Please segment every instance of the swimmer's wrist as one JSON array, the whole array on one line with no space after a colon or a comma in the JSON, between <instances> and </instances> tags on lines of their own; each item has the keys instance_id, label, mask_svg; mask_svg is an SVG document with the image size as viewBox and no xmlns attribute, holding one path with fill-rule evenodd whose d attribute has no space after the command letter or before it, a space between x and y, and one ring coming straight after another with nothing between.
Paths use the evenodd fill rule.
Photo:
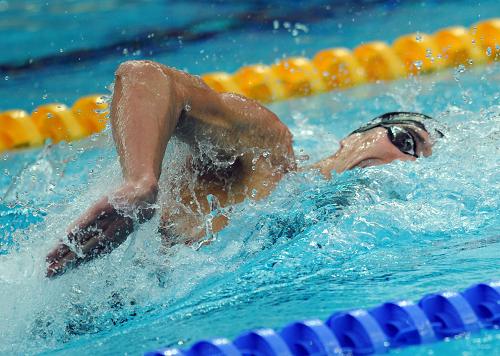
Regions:
<instances>
[{"instance_id":1,"label":"swimmer's wrist","mask_svg":"<svg viewBox=\"0 0 500 356\"><path fill-rule=\"evenodd\" d=\"M151 194L156 197L159 188L158 184L158 180L155 175L144 175L142 176L133 178L126 178L124 184L137 190L139 190L147 194Z\"/></svg>"}]
</instances>

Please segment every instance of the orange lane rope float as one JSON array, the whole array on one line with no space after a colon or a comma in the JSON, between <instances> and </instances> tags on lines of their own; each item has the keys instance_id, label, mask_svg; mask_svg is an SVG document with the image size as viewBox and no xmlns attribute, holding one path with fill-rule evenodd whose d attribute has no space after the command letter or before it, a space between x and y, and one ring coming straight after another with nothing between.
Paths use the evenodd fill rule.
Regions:
<instances>
[{"instance_id":1,"label":"orange lane rope float","mask_svg":"<svg viewBox=\"0 0 500 356\"><path fill-rule=\"evenodd\" d=\"M242 67L233 74L222 72L215 72L202 75L203 80L212 88L219 92L235 92L265 103L346 88L364 83L393 80L407 76L437 71L445 68L476 65L500 60L500 17L477 23L469 29L459 26L442 29L432 34L416 33L404 35L396 39L392 45L379 41L362 44L351 51L345 48L329 48L316 53L312 60L302 57L285 58L270 66L261 64L251 65ZM106 125L107 104L101 94L79 98L70 109L63 104L48 104L37 107L31 114L21 110L11 110L0 113L0 152L18 148L41 146L48 138L54 142L76 140L102 131Z\"/></svg>"}]
</instances>

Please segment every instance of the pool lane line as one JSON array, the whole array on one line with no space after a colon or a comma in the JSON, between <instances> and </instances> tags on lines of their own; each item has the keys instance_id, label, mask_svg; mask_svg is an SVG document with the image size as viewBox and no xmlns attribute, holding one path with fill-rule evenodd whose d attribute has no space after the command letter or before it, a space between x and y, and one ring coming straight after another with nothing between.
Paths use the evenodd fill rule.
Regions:
<instances>
[{"instance_id":1,"label":"pool lane line","mask_svg":"<svg viewBox=\"0 0 500 356\"><path fill-rule=\"evenodd\" d=\"M211 355L228 356L258 355L262 356L323 355L364 355L384 353L392 349L431 343L484 329L498 329L500 325L500 281L494 282L476 284L459 293L445 291L424 296L416 303L407 300L396 302L390 301L369 309L360 309L336 312L329 317L324 322L318 319L294 322L277 331L269 328L252 330L242 333L233 340L222 338L197 341L189 349L163 348L145 353L146 356L174 355L207 356Z\"/></svg>"},{"instance_id":2,"label":"pool lane line","mask_svg":"<svg viewBox=\"0 0 500 356\"><path fill-rule=\"evenodd\" d=\"M464 70L472 66L500 61L500 17L478 22L469 29L458 26L445 28L432 34L416 33L400 36L391 45L381 41L365 43L351 50L344 48L331 48L319 51L312 59L301 57L284 58L272 65L257 64L242 67L234 73L218 72L208 73L201 76L208 86L219 92L235 92L264 103L306 96L368 83L387 81L439 71L448 68L457 68ZM0 113L0 152L25 147L36 147L42 145L48 138L53 142L77 140L101 131L106 126L107 116L107 103L100 94L79 98L70 109L61 103L48 104L37 107L31 114L21 110L12 110Z\"/></svg>"}]
</instances>

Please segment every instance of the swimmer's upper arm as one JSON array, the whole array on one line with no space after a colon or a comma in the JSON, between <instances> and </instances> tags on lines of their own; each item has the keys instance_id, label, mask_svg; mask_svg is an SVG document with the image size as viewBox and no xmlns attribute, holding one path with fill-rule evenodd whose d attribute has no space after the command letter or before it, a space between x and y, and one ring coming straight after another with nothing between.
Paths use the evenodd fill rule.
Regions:
<instances>
[{"instance_id":1,"label":"swimmer's upper arm","mask_svg":"<svg viewBox=\"0 0 500 356\"><path fill-rule=\"evenodd\" d=\"M164 72L173 79L176 89L176 97L181 100L185 111L193 118L213 126L228 129L239 134L241 139L247 139L257 146L267 146L271 144L275 146L279 143L291 144L292 136L288 128L279 119L275 114L256 101L234 93L219 93L210 88L200 77L191 75L187 73L163 66Z\"/></svg>"}]
</instances>

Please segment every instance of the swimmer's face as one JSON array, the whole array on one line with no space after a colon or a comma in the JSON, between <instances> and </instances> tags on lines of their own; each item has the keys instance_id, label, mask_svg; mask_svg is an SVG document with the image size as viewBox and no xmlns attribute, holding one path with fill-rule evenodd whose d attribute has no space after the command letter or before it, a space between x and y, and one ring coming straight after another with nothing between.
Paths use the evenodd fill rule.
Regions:
<instances>
[{"instance_id":1,"label":"swimmer's face","mask_svg":"<svg viewBox=\"0 0 500 356\"><path fill-rule=\"evenodd\" d=\"M432 153L432 143L429 134L423 129L411 124L388 124L381 127L376 127L363 132L352 134L341 141L339 150L336 152L335 157L340 164L336 170L339 172L352 169L357 167L361 168L386 164L396 160L409 161L413 161L420 157L429 157Z\"/></svg>"}]
</instances>

